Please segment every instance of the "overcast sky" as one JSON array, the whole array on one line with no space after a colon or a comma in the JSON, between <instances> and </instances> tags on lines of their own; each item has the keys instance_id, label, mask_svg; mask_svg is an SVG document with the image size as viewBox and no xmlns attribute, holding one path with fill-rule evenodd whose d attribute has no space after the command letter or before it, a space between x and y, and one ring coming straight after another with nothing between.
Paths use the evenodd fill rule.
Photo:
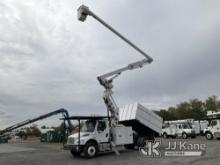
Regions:
<instances>
[{"instance_id":1,"label":"overcast sky","mask_svg":"<svg viewBox=\"0 0 220 165\"><path fill-rule=\"evenodd\" d=\"M127 0L113 0L109 1L97 0L90 1L62 0L0 0L0 128L61 108L66 108L71 115L105 114L106 110L102 98L104 88L96 81L97 76L124 66L143 57L110 32L90 16L84 23L77 21L77 9L81 4L85 4L95 13L135 43L151 56L154 60L151 64L135 71L124 73L114 81L114 95L119 106L135 102L139 102L151 109L157 110L178 104L179 102L195 98L204 99L212 95L220 95L220 15L220 0L214 0L165 0L144 0L137 1ZM38 124L58 125L60 116L55 116Z\"/></svg>"}]
</instances>

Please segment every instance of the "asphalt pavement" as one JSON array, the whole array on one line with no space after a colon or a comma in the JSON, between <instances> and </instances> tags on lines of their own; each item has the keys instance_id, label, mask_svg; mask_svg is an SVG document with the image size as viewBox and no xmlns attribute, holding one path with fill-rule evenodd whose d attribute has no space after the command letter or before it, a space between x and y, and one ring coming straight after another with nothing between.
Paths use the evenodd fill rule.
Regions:
<instances>
[{"instance_id":1,"label":"asphalt pavement","mask_svg":"<svg viewBox=\"0 0 220 165\"><path fill-rule=\"evenodd\" d=\"M109 153L101 154L95 158L89 159L78 157L73 157L68 150L65 150L58 147L49 147L49 145L44 143L36 142L17 143L11 144L0 144L0 165L71 165L75 164L80 165L110 165L114 164L121 165L130 165L137 164L144 165L148 164L159 165L181 165L185 164L196 165L219 165L220 159L220 140L214 140L208 141L203 137L197 137L199 138L186 140L178 139L156 139L162 142L159 149L161 156L151 157L144 155L138 150L122 150L119 157L113 153ZM170 147L171 144L173 148L177 142L177 148L181 145L186 144L191 147L195 144L198 148L198 144L205 144L205 149L203 152L202 156L164 156L166 149Z\"/></svg>"}]
</instances>

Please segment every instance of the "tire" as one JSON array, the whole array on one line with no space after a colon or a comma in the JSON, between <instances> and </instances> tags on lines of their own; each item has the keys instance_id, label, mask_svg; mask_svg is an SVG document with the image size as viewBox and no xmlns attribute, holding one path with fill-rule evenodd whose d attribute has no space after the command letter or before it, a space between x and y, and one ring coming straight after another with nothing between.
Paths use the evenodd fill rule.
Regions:
<instances>
[{"instance_id":1,"label":"tire","mask_svg":"<svg viewBox=\"0 0 220 165\"><path fill-rule=\"evenodd\" d=\"M127 149L134 149L135 147L135 145L133 144L128 144L123 146Z\"/></svg>"},{"instance_id":2,"label":"tire","mask_svg":"<svg viewBox=\"0 0 220 165\"><path fill-rule=\"evenodd\" d=\"M182 136L183 139L187 139L187 134L185 133L183 133Z\"/></svg>"},{"instance_id":3,"label":"tire","mask_svg":"<svg viewBox=\"0 0 220 165\"><path fill-rule=\"evenodd\" d=\"M75 157L76 156L80 156L82 154L80 152L76 152L73 150L70 151L73 156Z\"/></svg>"},{"instance_id":4,"label":"tire","mask_svg":"<svg viewBox=\"0 0 220 165\"><path fill-rule=\"evenodd\" d=\"M197 137L195 136L191 136L192 139L195 139Z\"/></svg>"},{"instance_id":5,"label":"tire","mask_svg":"<svg viewBox=\"0 0 220 165\"><path fill-rule=\"evenodd\" d=\"M205 134L207 140L212 140L213 138L213 136L211 132L208 132L206 133Z\"/></svg>"},{"instance_id":6,"label":"tire","mask_svg":"<svg viewBox=\"0 0 220 165\"><path fill-rule=\"evenodd\" d=\"M84 156L87 158L92 158L96 156L98 152L98 147L96 143L94 142L88 142L85 146L83 150Z\"/></svg>"},{"instance_id":7,"label":"tire","mask_svg":"<svg viewBox=\"0 0 220 165\"><path fill-rule=\"evenodd\" d=\"M148 139L149 138L142 138L140 142L140 147L146 147L146 146Z\"/></svg>"},{"instance_id":8,"label":"tire","mask_svg":"<svg viewBox=\"0 0 220 165\"><path fill-rule=\"evenodd\" d=\"M139 137L137 142L137 146L140 147L146 147L147 142L149 141L154 142L155 140L154 136L150 135L150 136Z\"/></svg>"},{"instance_id":9,"label":"tire","mask_svg":"<svg viewBox=\"0 0 220 165\"><path fill-rule=\"evenodd\" d=\"M168 137L167 133L165 131L163 134L163 138L167 139Z\"/></svg>"}]
</instances>

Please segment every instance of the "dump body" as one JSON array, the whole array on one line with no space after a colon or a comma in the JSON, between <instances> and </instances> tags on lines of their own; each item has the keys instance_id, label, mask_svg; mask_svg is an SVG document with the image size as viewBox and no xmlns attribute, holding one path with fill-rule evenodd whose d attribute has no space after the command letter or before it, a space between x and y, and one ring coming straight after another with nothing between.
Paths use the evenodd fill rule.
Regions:
<instances>
[{"instance_id":1,"label":"dump body","mask_svg":"<svg viewBox=\"0 0 220 165\"><path fill-rule=\"evenodd\" d=\"M160 135L162 130L162 118L150 110L149 110L142 105L138 103L133 103L135 104L130 104L120 108L119 113L119 121L120 123L125 125L126 126L130 126L134 129L133 130L142 135L146 135L146 136L153 133L156 135Z\"/></svg>"}]
</instances>

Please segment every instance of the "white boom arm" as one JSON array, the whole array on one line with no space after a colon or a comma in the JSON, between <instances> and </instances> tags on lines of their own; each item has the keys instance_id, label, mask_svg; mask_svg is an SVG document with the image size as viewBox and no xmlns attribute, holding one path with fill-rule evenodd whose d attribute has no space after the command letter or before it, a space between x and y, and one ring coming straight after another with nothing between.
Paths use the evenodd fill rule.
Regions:
<instances>
[{"instance_id":1,"label":"white boom arm","mask_svg":"<svg viewBox=\"0 0 220 165\"><path fill-rule=\"evenodd\" d=\"M103 98L108 110L109 112L110 110L113 120L114 123L111 124L117 123L118 119L118 108L112 96L113 92L112 90L113 86L112 83L114 78L115 78L121 74L123 72L128 70L132 70L137 68L141 68L146 64L152 63L153 59L138 47L131 42L131 41L126 38L112 27L105 22L91 11L90 12L89 8L83 5L78 8L78 20L82 21L82 22L86 20L87 15L90 15L115 34L140 53L145 57L145 59L132 63L128 65L127 66L113 71L97 77L98 80L103 87L104 85L105 90Z\"/></svg>"}]
</instances>

